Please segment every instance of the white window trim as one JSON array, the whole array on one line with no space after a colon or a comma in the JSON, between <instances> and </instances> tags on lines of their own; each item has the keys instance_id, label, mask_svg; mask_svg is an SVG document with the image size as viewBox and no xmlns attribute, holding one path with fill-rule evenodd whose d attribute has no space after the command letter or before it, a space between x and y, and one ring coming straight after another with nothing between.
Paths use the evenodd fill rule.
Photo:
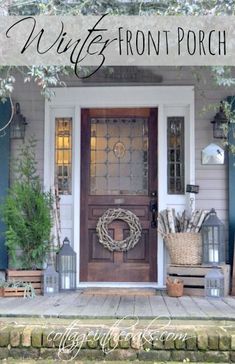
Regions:
<instances>
[{"instance_id":1,"label":"white window trim","mask_svg":"<svg viewBox=\"0 0 235 364\"><path fill-rule=\"evenodd\" d=\"M72 184L73 192L71 198L73 205L73 237L74 247L77 254L77 278L78 286L82 287L91 285L104 286L121 286L119 283L108 283L80 282L79 276L80 266L80 186L81 182L80 169L80 156L81 112L81 108L150 107L158 107L158 113L158 202L159 210L166 208L167 205L174 205L189 208L190 194L181 196L171 195L167 195L167 141L166 124L167 116L176 115L185 116L185 158L186 167L185 184L195 184L195 144L194 111L194 86L106 86L104 87L75 87L57 88L51 89L56 93L51 101L45 101L45 110L44 179L44 184L46 189L50 189L54 183L54 120L55 116L72 116L73 120L73 149ZM163 241L159 235L158 242L158 283L146 284L146 286L164 287L165 258ZM144 286L144 284L130 283L121 284L122 286L129 287Z\"/></svg>"}]
</instances>

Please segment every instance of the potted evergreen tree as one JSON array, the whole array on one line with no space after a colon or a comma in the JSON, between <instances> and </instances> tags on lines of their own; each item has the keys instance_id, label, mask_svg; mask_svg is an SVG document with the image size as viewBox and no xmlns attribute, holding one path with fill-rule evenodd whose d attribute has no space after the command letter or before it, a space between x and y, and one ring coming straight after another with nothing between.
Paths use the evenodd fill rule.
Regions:
<instances>
[{"instance_id":1,"label":"potted evergreen tree","mask_svg":"<svg viewBox=\"0 0 235 364\"><path fill-rule=\"evenodd\" d=\"M35 152L36 142L32 137L20 150L19 156L14 164L14 168L15 178L9 190L3 205L3 219L6 225L6 245L8 250L10 266L19 270L8 270L8 279L15 279L30 282L30 277L34 277L31 281L37 282L37 277L41 276L41 271L50 247L50 243L51 231L53 223L52 219L53 199L50 192L44 192L37 170L37 163L35 157Z\"/></svg>"}]
</instances>

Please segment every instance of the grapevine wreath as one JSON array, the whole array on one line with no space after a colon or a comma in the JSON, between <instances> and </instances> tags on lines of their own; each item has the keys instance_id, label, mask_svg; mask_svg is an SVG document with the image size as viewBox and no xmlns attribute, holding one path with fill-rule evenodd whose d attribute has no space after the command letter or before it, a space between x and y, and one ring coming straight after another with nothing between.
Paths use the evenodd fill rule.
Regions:
<instances>
[{"instance_id":1,"label":"grapevine wreath","mask_svg":"<svg viewBox=\"0 0 235 364\"><path fill-rule=\"evenodd\" d=\"M99 218L96 229L98 235L99 241L104 247L111 251L127 251L133 248L138 242L141 236L141 232L142 230L139 219L135 214L128 210L126 210L119 208L114 209L109 209ZM115 240L111 238L108 232L108 225L115 220L120 220L125 221L128 225L130 230L130 234L126 239L122 240Z\"/></svg>"}]
</instances>

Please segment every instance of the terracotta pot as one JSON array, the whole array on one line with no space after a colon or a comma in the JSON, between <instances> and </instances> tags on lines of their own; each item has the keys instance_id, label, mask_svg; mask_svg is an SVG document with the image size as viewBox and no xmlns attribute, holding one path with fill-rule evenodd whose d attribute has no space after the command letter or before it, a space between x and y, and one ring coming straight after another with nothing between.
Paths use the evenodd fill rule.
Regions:
<instances>
[{"instance_id":1,"label":"terracotta pot","mask_svg":"<svg viewBox=\"0 0 235 364\"><path fill-rule=\"evenodd\" d=\"M176 283L167 281L169 282L166 283L167 291L168 296L173 297L179 297L183 296L183 287L184 289L183 281L176 282Z\"/></svg>"}]
</instances>

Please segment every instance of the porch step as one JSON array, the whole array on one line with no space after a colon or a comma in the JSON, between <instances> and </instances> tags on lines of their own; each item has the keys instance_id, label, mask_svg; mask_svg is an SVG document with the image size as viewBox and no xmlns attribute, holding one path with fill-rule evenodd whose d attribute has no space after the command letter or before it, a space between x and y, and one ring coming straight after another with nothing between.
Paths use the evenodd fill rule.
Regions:
<instances>
[{"instance_id":1,"label":"porch step","mask_svg":"<svg viewBox=\"0 0 235 364\"><path fill-rule=\"evenodd\" d=\"M87 288L83 290L81 294L86 295L100 295L119 296L153 296L157 294L157 293L156 289L152 288Z\"/></svg>"},{"instance_id":2,"label":"porch step","mask_svg":"<svg viewBox=\"0 0 235 364\"><path fill-rule=\"evenodd\" d=\"M47 322L38 320L33 323L29 321L25 322L5 321L0 322L0 362L13 364L15 359L17 363L27 363L26 359L33 359L30 364L35 362L44 364L64 362L78 364L120 364L131 363L135 364L154 363L199 363L235 363L234 327L230 321L222 325L215 324L209 325L187 323L186 325L169 323L168 319L160 321L139 321L133 320L119 322L102 320L98 322L91 321L85 325L80 321L65 321Z\"/></svg>"}]
</instances>

